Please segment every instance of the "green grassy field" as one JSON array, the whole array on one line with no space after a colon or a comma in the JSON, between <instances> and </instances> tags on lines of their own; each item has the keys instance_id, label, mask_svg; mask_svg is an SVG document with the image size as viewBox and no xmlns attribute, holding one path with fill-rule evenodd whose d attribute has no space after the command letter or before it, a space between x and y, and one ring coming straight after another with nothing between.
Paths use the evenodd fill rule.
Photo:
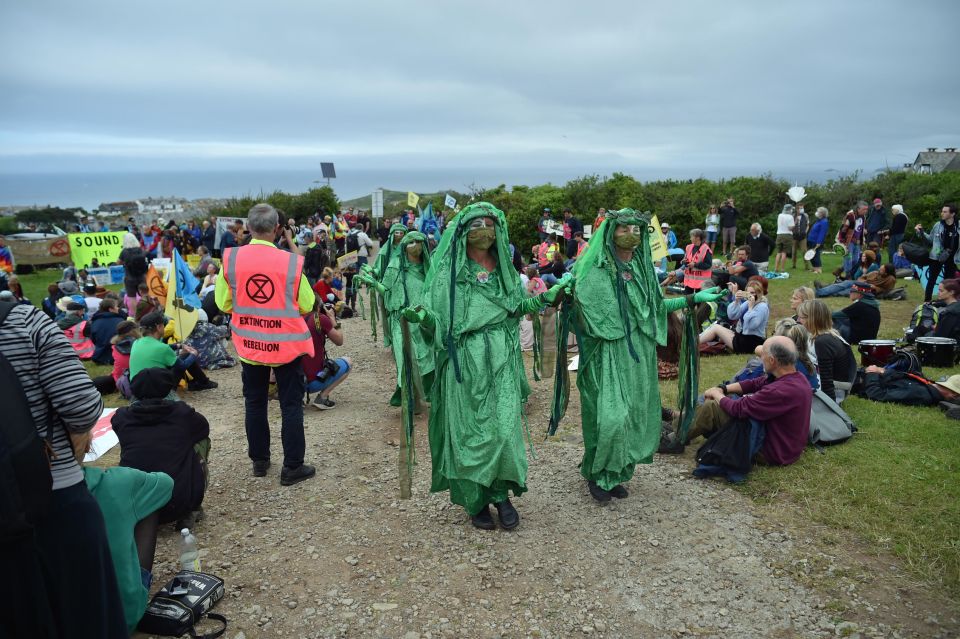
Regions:
<instances>
[{"instance_id":1,"label":"green grassy field","mask_svg":"<svg viewBox=\"0 0 960 639\"><path fill-rule=\"evenodd\" d=\"M947 420L937 408L917 408L875 403L853 397L843 404L860 430L850 442L825 449L824 455L810 448L796 464L786 468L757 468L739 489L761 504L790 506L802 519L826 526L851 539L862 540L865 551L876 553L890 552L901 559L916 577L939 586L955 600L960 596L960 421ZM881 301L882 322L880 338L899 338L915 307L923 298L917 282L907 281L908 301ZM796 269L788 280L773 280L770 285L771 319L790 315L789 298L794 287L811 284L812 276ZM731 355L702 358L701 389L732 377L744 364L744 356ZM26 295L38 305L45 295L45 287L59 276L59 271L51 270L21 277ZM661 382L664 403L676 406L676 382ZM845 297L824 300L835 310L849 304ZM934 378L960 370L925 369L926 376ZM824 256L826 272L836 267L840 258ZM92 375L106 374L107 368L87 365ZM109 406L124 403L115 395L106 399Z\"/></svg>"}]
</instances>

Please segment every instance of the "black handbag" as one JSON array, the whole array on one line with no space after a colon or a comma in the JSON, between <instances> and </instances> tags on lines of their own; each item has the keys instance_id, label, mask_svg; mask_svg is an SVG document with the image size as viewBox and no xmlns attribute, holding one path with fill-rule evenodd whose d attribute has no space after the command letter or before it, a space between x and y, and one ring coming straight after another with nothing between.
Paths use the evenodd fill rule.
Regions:
<instances>
[{"instance_id":1,"label":"black handbag","mask_svg":"<svg viewBox=\"0 0 960 639\"><path fill-rule=\"evenodd\" d=\"M176 576L154 595L137 627L139 631L149 634L178 637L187 633L192 637L206 639L215 639L224 634L227 625L226 617L209 611L224 597L224 581L213 575L190 571L180 571ZM193 627L205 617L222 623L222 628L206 634L197 634Z\"/></svg>"}]
</instances>

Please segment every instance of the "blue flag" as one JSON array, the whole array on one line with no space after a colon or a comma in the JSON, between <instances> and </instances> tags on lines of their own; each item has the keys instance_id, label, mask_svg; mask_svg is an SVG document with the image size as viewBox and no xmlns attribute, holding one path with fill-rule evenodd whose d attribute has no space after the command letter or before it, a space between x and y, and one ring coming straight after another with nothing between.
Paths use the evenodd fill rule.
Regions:
<instances>
[{"instance_id":1,"label":"blue flag","mask_svg":"<svg viewBox=\"0 0 960 639\"><path fill-rule=\"evenodd\" d=\"M186 303L195 308L200 308L202 304L197 291L200 285L200 283L193 274L185 260L180 255L178 251L174 248L173 255L173 266L176 276L176 292L174 297L183 299Z\"/></svg>"},{"instance_id":2,"label":"blue flag","mask_svg":"<svg viewBox=\"0 0 960 639\"><path fill-rule=\"evenodd\" d=\"M439 222L433 210L432 202L428 202L427 206L422 212L418 230L428 237L433 236L438 242L440 235Z\"/></svg>"}]
</instances>

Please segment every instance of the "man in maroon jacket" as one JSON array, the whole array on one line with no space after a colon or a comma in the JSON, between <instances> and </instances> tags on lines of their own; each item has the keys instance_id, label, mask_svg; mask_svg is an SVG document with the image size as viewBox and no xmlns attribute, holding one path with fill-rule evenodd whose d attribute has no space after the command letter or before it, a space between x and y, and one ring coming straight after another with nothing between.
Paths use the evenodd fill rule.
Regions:
<instances>
[{"instance_id":1,"label":"man in maroon jacket","mask_svg":"<svg viewBox=\"0 0 960 639\"><path fill-rule=\"evenodd\" d=\"M733 420L754 419L766 425L765 440L755 461L775 465L790 465L800 457L808 441L812 398L812 391L804 375L796 371L797 351L793 341L784 335L768 338L763 344L761 358L766 376L737 383L711 388L704 393L705 402L697 411L689 436L689 441L700 435L708 436ZM735 399L727 395L742 396Z\"/></svg>"}]
</instances>

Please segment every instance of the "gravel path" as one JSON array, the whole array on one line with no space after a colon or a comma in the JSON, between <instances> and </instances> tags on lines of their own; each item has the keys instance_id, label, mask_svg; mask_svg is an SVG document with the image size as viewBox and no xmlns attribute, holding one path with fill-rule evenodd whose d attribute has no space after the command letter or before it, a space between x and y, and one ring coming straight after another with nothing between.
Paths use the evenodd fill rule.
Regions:
<instances>
[{"instance_id":1,"label":"gravel path","mask_svg":"<svg viewBox=\"0 0 960 639\"><path fill-rule=\"evenodd\" d=\"M274 465L268 478L252 478L246 454L239 369L213 372L220 389L187 397L212 424L211 485L205 505L207 517L197 528L205 570L225 578L228 596L217 608L231 620L226 638L285 637L564 637L586 635L613 637L810 637L858 635L857 625L838 623L823 600L782 569L794 552L795 540L776 526L762 525L749 500L719 484L690 479L688 464L658 458L654 464L638 468L627 499L599 507L590 499L576 469L581 454L576 390L562 431L556 441L540 443L550 382L533 383L539 397L528 407L536 454L530 465L529 492L515 501L523 520L513 533L474 530L462 509L449 504L446 494L430 495L425 416L419 419L412 500L398 500L399 413L387 405L394 377L391 355L370 341L368 321L346 320L347 344L338 351L354 358L354 372L335 394L335 410L306 413L307 461L318 466L318 478L287 489L280 486L279 408L272 405ZM156 579L162 582L175 572L176 534L164 529L157 551ZM863 636L901 636L881 624L863 630Z\"/></svg>"}]
</instances>

